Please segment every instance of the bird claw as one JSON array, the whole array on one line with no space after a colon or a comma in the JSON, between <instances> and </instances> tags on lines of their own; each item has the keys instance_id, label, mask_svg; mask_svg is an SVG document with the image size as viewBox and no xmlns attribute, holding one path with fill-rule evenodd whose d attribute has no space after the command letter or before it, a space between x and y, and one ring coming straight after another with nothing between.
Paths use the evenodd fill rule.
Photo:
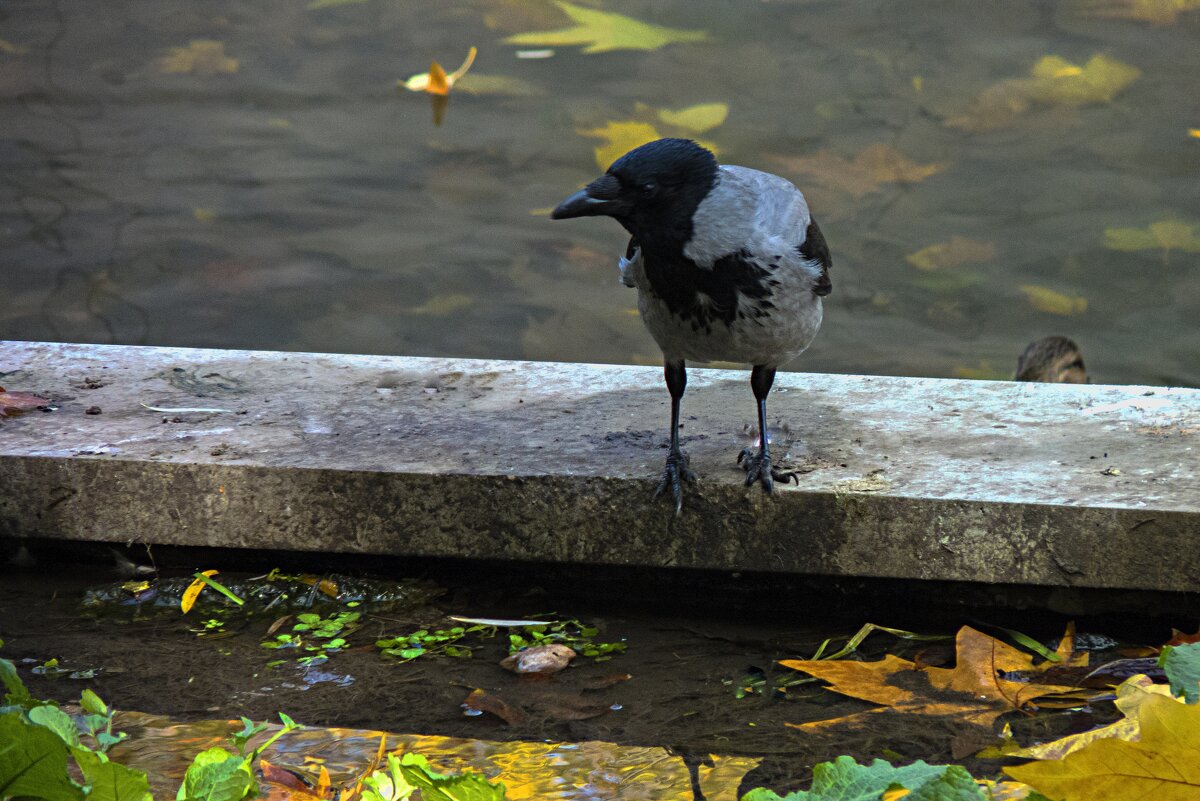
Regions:
<instances>
[{"instance_id":1,"label":"bird claw","mask_svg":"<svg viewBox=\"0 0 1200 801\"><path fill-rule=\"evenodd\" d=\"M680 515L682 506L682 493L681 480L693 484L696 480L696 474L689 469L689 457L682 452L668 454L663 476L655 491L655 498L659 497L670 487L675 506L675 512L676 516Z\"/></svg>"},{"instance_id":2,"label":"bird claw","mask_svg":"<svg viewBox=\"0 0 1200 801\"><path fill-rule=\"evenodd\" d=\"M738 456L738 463L742 465L747 474L745 485L750 486L756 482L761 483L766 493L772 493L775 480L786 484L793 481L799 486L798 474L794 471L782 469L774 466L769 455L754 452L749 448L745 448Z\"/></svg>"}]
</instances>

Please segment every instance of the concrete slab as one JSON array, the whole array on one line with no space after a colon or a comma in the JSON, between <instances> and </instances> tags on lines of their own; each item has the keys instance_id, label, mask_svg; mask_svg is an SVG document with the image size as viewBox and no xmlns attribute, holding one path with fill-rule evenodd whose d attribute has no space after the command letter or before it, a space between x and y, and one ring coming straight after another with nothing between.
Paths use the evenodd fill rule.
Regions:
<instances>
[{"instance_id":1,"label":"concrete slab","mask_svg":"<svg viewBox=\"0 0 1200 801\"><path fill-rule=\"evenodd\" d=\"M768 410L780 429L774 451L807 473L771 497L743 486L735 456L752 439L753 402L744 371L690 370L682 439L702 482L686 491L683 516L651 496L665 455L668 404L659 369L619 366L7 342L0 344L0 384L52 397L59 408L0 421L0 534L74 539L796 572L801 573L1191 591L1200 573L1200 390L1118 386L1063 386L929 379L780 373Z\"/></svg>"}]
</instances>

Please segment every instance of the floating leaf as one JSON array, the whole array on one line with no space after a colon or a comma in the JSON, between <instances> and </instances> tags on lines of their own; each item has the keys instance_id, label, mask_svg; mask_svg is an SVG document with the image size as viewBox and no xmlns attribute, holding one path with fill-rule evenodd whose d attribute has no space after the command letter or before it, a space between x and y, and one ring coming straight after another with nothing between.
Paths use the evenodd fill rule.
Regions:
<instances>
[{"instance_id":1,"label":"floating leaf","mask_svg":"<svg viewBox=\"0 0 1200 801\"><path fill-rule=\"evenodd\" d=\"M994 243L982 242L954 235L949 241L928 246L905 257L909 263L924 271L931 271L968 264L988 262L995 258L996 250Z\"/></svg>"},{"instance_id":2,"label":"floating leaf","mask_svg":"<svg viewBox=\"0 0 1200 801\"><path fill-rule=\"evenodd\" d=\"M4 53L10 55L23 55L29 51L29 47L22 45L16 45L4 39L0 39L0 53Z\"/></svg>"},{"instance_id":3,"label":"floating leaf","mask_svg":"<svg viewBox=\"0 0 1200 801\"><path fill-rule=\"evenodd\" d=\"M1164 262L1168 262L1171 250L1179 250L1187 252L1200 252L1200 237L1195 232L1195 226L1176 220L1164 220L1150 224L1146 229L1130 228L1111 228L1105 230L1105 247L1109 249L1128 252L1153 249L1162 249Z\"/></svg>"},{"instance_id":4,"label":"floating leaf","mask_svg":"<svg viewBox=\"0 0 1200 801\"><path fill-rule=\"evenodd\" d=\"M907 158L890 145L879 143L867 147L851 161L829 150L822 150L809 157L773 157L775 161L784 169L793 173L803 174L828 187L846 192L856 198L881 190L884 184L920 182L944 169L947 165L943 163L919 164Z\"/></svg>"},{"instance_id":5,"label":"floating leaf","mask_svg":"<svg viewBox=\"0 0 1200 801\"><path fill-rule=\"evenodd\" d=\"M462 65L452 73L447 74L437 61L433 61L429 72L416 74L404 81L400 81L399 85L410 91L419 92L426 92L434 95L445 96L454 87L455 83L465 75L473 64L477 54L477 48L473 46L469 50L468 54Z\"/></svg>"},{"instance_id":6,"label":"floating leaf","mask_svg":"<svg viewBox=\"0 0 1200 801\"><path fill-rule=\"evenodd\" d=\"M1031 786L1047 796L1064 801L1144 801L1193 801L1200 796L1200 706L1181 704L1170 698L1154 696L1145 699L1136 712L1141 737L1136 743L1114 738L1098 740L1060 760L1044 761L1004 770L1008 775Z\"/></svg>"},{"instance_id":7,"label":"floating leaf","mask_svg":"<svg viewBox=\"0 0 1200 801\"><path fill-rule=\"evenodd\" d=\"M310 9L320 9L368 2L368 0L314 0L306 6Z\"/></svg>"},{"instance_id":8,"label":"floating leaf","mask_svg":"<svg viewBox=\"0 0 1200 801\"><path fill-rule=\"evenodd\" d=\"M708 38L704 30L688 30L674 29L640 21L620 14L590 9L559 0L554 3L576 24L569 28L520 34L504 39L507 44L551 47L555 46L586 45L583 53L598 53L624 49L633 50L655 50L673 43L701 42Z\"/></svg>"},{"instance_id":9,"label":"floating leaf","mask_svg":"<svg viewBox=\"0 0 1200 801\"><path fill-rule=\"evenodd\" d=\"M948 126L975 132L986 130L1007 124L1030 108L1033 103L1058 104L1072 106L1109 102L1121 91L1140 77L1140 70L1103 54L1097 54L1081 67L1057 56L1045 56L1032 66L1029 78L1011 79L992 85L979 94L965 115L946 120Z\"/></svg>"},{"instance_id":10,"label":"floating leaf","mask_svg":"<svg viewBox=\"0 0 1200 801\"><path fill-rule=\"evenodd\" d=\"M226 55L223 42L214 40L192 40L187 47L173 47L155 63L163 73L192 74L208 76L220 73L236 73L239 68L239 60Z\"/></svg>"},{"instance_id":11,"label":"floating leaf","mask_svg":"<svg viewBox=\"0 0 1200 801\"><path fill-rule=\"evenodd\" d=\"M214 209L201 207L197 207L193 209L193 216L198 222L207 223L211 223L217 219L217 215Z\"/></svg>"},{"instance_id":12,"label":"floating leaf","mask_svg":"<svg viewBox=\"0 0 1200 801\"><path fill-rule=\"evenodd\" d=\"M1190 137L1200 139L1200 128L1188 128L1188 134Z\"/></svg>"},{"instance_id":13,"label":"floating leaf","mask_svg":"<svg viewBox=\"0 0 1200 801\"><path fill-rule=\"evenodd\" d=\"M1171 24L1177 21L1180 13L1200 9L1200 0L1083 0L1081 9L1085 16L1131 19L1160 25Z\"/></svg>"},{"instance_id":14,"label":"floating leaf","mask_svg":"<svg viewBox=\"0 0 1200 801\"><path fill-rule=\"evenodd\" d=\"M1039 285L1026 284L1019 286L1020 291L1024 293L1033 307L1039 311L1064 316L1071 316L1085 313L1089 304L1085 298L1078 296L1070 296Z\"/></svg>"},{"instance_id":15,"label":"floating leaf","mask_svg":"<svg viewBox=\"0 0 1200 801\"><path fill-rule=\"evenodd\" d=\"M693 134L700 134L719 126L724 123L728 115L729 109L728 104L717 102L696 105L675 111L663 109L658 112L659 119L665 124L676 127Z\"/></svg>"},{"instance_id":16,"label":"floating leaf","mask_svg":"<svg viewBox=\"0 0 1200 801\"><path fill-rule=\"evenodd\" d=\"M28 392L8 392L0 386L0 417L18 414L25 411L29 411L44 407L51 402L47 399Z\"/></svg>"},{"instance_id":17,"label":"floating leaf","mask_svg":"<svg viewBox=\"0 0 1200 801\"><path fill-rule=\"evenodd\" d=\"M445 316L470 306L474 303L474 299L468 295L459 293L437 294L420 306L408 309L409 313L421 315Z\"/></svg>"}]
</instances>

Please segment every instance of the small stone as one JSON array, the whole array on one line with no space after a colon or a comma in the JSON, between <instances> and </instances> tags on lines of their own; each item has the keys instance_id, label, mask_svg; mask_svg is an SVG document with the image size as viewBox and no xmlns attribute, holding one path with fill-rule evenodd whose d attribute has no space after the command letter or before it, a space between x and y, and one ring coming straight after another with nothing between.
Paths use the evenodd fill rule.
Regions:
<instances>
[{"instance_id":1,"label":"small stone","mask_svg":"<svg viewBox=\"0 0 1200 801\"><path fill-rule=\"evenodd\" d=\"M102 413L101 407L97 406L90 406L85 410L85 414L90 415L98 415Z\"/></svg>"},{"instance_id":2,"label":"small stone","mask_svg":"<svg viewBox=\"0 0 1200 801\"><path fill-rule=\"evenodd\" d=\"M563 670L576 655L574 650L560 643L531 647L510 656L501 661L501 666L515 673L532 673L551 674Z\"/></svg>"}]
</instances>

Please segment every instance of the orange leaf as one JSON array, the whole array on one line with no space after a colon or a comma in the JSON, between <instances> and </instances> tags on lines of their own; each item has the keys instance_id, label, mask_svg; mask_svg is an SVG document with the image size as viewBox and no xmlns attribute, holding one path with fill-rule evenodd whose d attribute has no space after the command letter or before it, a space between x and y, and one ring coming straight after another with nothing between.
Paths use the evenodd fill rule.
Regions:
<instances>
[{"instance_id":1,"label":"orange leaf","mask_svg":"<svg viewBox=\"0 0 1200 801\"><path fill-rule=\"evenodd\" d=\"M437 61L432 61L429 73L429 84L425 91L431 94L442 95L448 95L450 87L445 70L441 66Z\"/></svg>"},{"instance_id":2,"label":"orange leaf","mask_svg":"<svg viewBox=\"0 0 1200 801\"><path fill-rule=\"evenodd\" d=\"M11 415L44 407L51 401L47 399L27 392L7 392L0 386L0 417Z\"/></svg>"}]
</instances>

